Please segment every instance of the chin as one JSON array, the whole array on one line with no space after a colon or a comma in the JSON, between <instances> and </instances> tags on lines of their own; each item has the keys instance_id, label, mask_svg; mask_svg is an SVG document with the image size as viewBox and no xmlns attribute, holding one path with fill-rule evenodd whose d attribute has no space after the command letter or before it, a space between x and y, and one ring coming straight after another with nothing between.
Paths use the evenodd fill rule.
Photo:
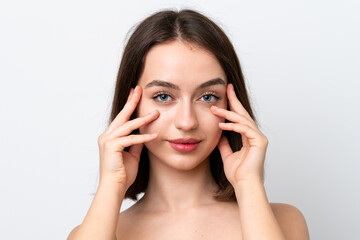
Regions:
<instances>
[{"instance_id":1,"label":"chin","mask_svg":"<svg viewBox=\"0 0 360 240\"><path fill-rule=\"evenodd\" d=\"M204 162L204 160L201 160L199 157L195 156L190 157L188 156L184 156L170 155L165 159L161 159L158 157L154 157L163 163L164 164L173 169L175 169L181 171L188 171L192 170L196 168Z\"/></svg>"}]
</instances>

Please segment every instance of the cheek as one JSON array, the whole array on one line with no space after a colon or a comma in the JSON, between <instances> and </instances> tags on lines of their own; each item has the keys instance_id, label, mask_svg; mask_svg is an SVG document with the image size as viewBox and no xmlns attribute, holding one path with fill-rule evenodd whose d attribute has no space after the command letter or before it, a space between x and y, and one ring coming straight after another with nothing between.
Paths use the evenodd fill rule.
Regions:
<instances>
[{"instance_id":1,"label":"cheek","mask_svg":"<svg viewBox=\"0 0 360 240\"><path fill-rule=\"evenodd\" d=\"M139 130L140 134L155 133L159 133L164 127L166 123L166 116L164 116L164 112L158 107L151 103L147 101L140 101L136 110L137 117L141 117L145 116L155 110L158 110L160 113L159 117L151 122L140 127Z\"/></svg>"},{"instance_id":2,"label":"cheek","mask_svg":"<svg viewBox=\"0 0 360 240\"><path fill-rule=\"evenodd\" d=\"M158 118L151 122L139 128L139 132L142 134L153 133L159 133L164 130L167 129L168 123L164 117L162 115L160 111L160 115Z\"/></svg>"},{"instance_id":3,"label":"cheek","mask_svg":"<svg viewBox=\"0 0 360 240\"><path fill-rule=\"evenodd\" d=\"M199 115L199 123L202 129L210 135L217 135L221 133L222 131L219 127L219 123L225 121L225 119L221 117L219 117L215 115L208 109L208 110L203 112L200 114Z\"/></svg>"}]
</instances>

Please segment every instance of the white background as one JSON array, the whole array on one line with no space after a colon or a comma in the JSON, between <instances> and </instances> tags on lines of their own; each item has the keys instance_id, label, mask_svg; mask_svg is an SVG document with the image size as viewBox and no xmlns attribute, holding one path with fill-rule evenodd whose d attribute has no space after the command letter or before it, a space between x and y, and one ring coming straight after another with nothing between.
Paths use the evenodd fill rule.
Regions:
<instances>
[{"instance_id":1,"label":"white background","mask_svg":"<svg viewBox=\"0 0 360 240\"><path fill-rule=\"evenodd\" d=\"M358 219L360 215L359 183L360 157L359 136L360 110L359 106L360 54L360 22L358 1L322 1L318 0L298 1L277 0L271 1L141 1L135 0L127 2L117 1L1 1L0 10L0 157L0 239L65 239L73 228L82 222L91 203L98 182L98 157L97 138L104 130L108 119L116 75L128 30L138 22L158 10L165 8L179 9L188 7L203 12L221 26L228 35L236 48L243 68L254 109L262 130L269 140L266 164L266 187L270 201L289 203L299 208L306 218L312 239L358 239L360 234ZM133 203L124 201L122 211Z\"/></svg>"}]
</instances>

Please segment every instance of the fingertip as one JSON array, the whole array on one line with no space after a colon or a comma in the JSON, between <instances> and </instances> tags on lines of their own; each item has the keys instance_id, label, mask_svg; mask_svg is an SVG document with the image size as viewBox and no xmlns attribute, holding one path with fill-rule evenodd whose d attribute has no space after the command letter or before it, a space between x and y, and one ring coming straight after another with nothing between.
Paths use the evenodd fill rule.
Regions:
<instances>
[{"instance_id":1,"label":"fingertip","mask_svg":"<svg viewBox=\"0 0 360 240\"><path fill-rule=\"evenodd\" d=\"M136 85L134 91L134 92L138 92L139 90L139 85Z\"/></svg>"},{"instance_id":2,"label":"fingertip","mask_svg":"<svg viewBox=\"0 0 360 240\"><path fill-rule=\"evenodd\" d=\"M232 83L227 84L229 85L229 89L232 90L234 90L234 87Z\"/></svg>"},{"instance_id":3,"label":"fingertip","mask_svg":"<svg viewBox=\"0 0 360 240\"><path fill-rule=\"evenodd\" d=\"M134 99L135 102L138 103L139 103L140 99L141 101L142 94L141 87L138 85L136 85L134 91L134 96L136 96Z\"/></svg>"},{"instance_id":4,"label":"fingertip","mask_svg":"<svg viewBox=\"0 0 360 240\"><path fill-rule=\"evenodd\" d=\"M233 84L229 83L227 85L227 94L231 88L231 85Z\"/></svg>"},{"instance_id":5,"label":"fingertip","mask_svg":"<svg viewBox=\"0 0 360 240\"><path fill-rule=\"evenodd\" d=\"M218 107L214 105L209 108L212 110L216 110Z\"/></svg>"},{"instance_id":6,"label":"fingertip","mask_svg":"<svg viewBox=\"0 0 360 240\"><path fill-rule=\"evenodd\" d=\"M144 143L146 142L150 142L154 140L158 137L158 134L156 133L147 133L149 134L144 134L143 137L145 138Z\"/></svg>"},{"instance_id":7,"label":"fingertip","mask_svg":"<svg viewBox=\"0 0 360 240\"><path fill-rule=\"evenodd\" d=\"M139 85L136 85L134 89L134 95L138 95L137 96L141 95L141 90Z\"/></svg>"},{"instance_id":8,"label":"fingertip","mask_svg":"<svg viewBox=\"0 0 360 240\"><path fill-rule=\"evenodd\" d=\"M218 126L219 124L219 127L222 127L227 126L225 122L219 122Z\"/></svg>"},{"instance_id":9,"label":"fingertip","mask_svg":"<svg viewBox=\"0 0 360 240\"><path fill-rule=\"evenodd\" d=\"M140 85L136 85L135 90L137 93L141 93L142 91L142 89Z\"/></svg>"},{"instance_id":10,"label":"fingertip","mask_svg":"<svg viewBox=\"0 0 360 240\"><path fill-rule=\"evenodd\" d=\"M230 101L228 102L230 103L235 95L236 98L236 95L233 84L231 84L229 88L229 92L228 97Z\"/></svg>"},{"instance_id":11,"label":"fingertip","mask_svg":"<svg viewBox=\"0 0 360 240\"><path fill-rule=\"evenodd\" d=\"M134 88L131 88L129 94L130 95L132 95L134 92Z\"/></svg>"},{"instance_id":12,"label":"fingertip","mask_svg":"<svg viewBox=\"0 0 360 240\"><path fill-rule=\"evenodd\" d=\"M134 92L134 90L135 89L131 88L128 95L128 100L131 99L132 96Z\"/></svg>"},{"instance_id":13,"label":"fingertip","mask_svg":"<svg viewBox=\"0 0 360 240\"><path fill-rule=\"evenodd\" d=\"M157 118L158 117L159 117L160 113L161 112L156 109L154 110L153 111L149 113L149 115L154 116Z\"/></svg>"}]
</instances>

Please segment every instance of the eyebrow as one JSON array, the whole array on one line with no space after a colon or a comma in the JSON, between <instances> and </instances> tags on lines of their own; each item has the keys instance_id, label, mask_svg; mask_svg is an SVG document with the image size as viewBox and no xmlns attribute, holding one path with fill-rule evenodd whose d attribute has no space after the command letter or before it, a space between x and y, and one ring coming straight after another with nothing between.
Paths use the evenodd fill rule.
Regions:
<instances>
[{"instance_id":1,"label":"eyebrow","mask_svg":"<svg viewBox=\"0 0 360 240\"><path fill-rule=\"evenodd\" d=\"M161 80L153 80L153 81L149 83L144 87L146 88L155 87L153 86L158 86L175 89L176 90L180 90L180 87L170 82L165 81ZM214 78L199 85L196 89L197 90L205 88L211 86L220 84L221 85L226 86L226 84L224 80L220 78Z\"/></svg>"}]
</instances>

